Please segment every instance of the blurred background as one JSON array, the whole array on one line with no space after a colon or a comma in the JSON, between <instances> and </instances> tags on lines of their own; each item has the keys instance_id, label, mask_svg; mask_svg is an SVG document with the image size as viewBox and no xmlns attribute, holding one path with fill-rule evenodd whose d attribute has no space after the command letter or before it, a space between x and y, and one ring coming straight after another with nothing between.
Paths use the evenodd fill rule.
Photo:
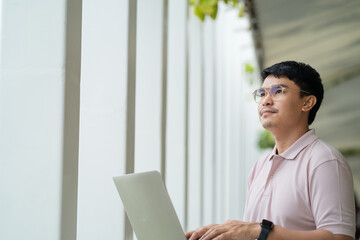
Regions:
<instances>
[{"instance_id":1,"label":"blurred background","mask_svg":"<svg viewBox=\"0 0 360 240\"><path fill-rule=\"evenodd\" d=\"M356 197L360 200L360 96L357 92L360 88L360 2L356 0L339 1L331 0L298 1L272 0L219 1L215 0L75 0L71 1L61 0L46 1L2 0L0 6L0 211L0 240L27 239L135 239L111 177L127 173L157 170L161 172L182 226L186 231L206 224L223 222L228 219L242 219L248 174L257 158L271 150L272 142L258 121L256 106L251 93L262 84L259 73L263 68L284 60L294 60L308 63L320 72L326 90L323 103L312 126L320 138L338 148L345 156L353 171Z\"/></svg>"}]
</instances>

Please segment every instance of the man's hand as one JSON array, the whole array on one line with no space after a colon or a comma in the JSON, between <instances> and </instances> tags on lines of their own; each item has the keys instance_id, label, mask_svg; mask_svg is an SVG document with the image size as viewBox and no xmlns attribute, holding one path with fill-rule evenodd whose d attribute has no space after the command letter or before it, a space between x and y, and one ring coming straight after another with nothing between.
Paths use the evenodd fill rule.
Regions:
<instances>
[{"instance_id":1,"label":"man's hand","mask_svg":"<svg viewBox=\"0 0 360 240\"><path fill-rule=\"evenodd\" d=\"M259 223L250 223L239 221L233 220L229 220L222 224L215 224L202 227L197 229L193 231L187 232L186 235L187 239L192 240L249 240L253 240L257 238L260 234L261 228Z\"/></svg>"}]
</instances>

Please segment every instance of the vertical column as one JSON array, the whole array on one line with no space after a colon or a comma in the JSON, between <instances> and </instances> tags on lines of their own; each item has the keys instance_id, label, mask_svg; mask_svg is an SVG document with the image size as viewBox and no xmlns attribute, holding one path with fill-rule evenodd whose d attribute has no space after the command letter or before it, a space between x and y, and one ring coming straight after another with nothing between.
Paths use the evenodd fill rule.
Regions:
<instances>
[{"instance_id":1,"label":"vertical column","mask_svg":"<svg viewBox=\"0 0 360 240\"><path fill-rule=\"evenodd\" d=\"M184 141L185 145L185 185L184 208L184 227L185 231L189 230L189 193L188 189L189 185L189 102L190 104L189 97L189 63L190 49L189 45L190 41L190 32L189 28L190 24L189 9L189 4L187 4L186 17L186 23L185 46L185 62L186 60L185 69L185 137Z\"/></svg>"},{"instance_id":2,"label":"vertical column","mask_svg":"<svg viewBox=\"0 0 360 240\"><path fill-rule=\"evenodd\" d=\"M243 134L241 127L243 123L241 118L241 114L244 110L240 100L243 93L241 86L241 82L245 80L241 77L242 69L242 65L239 59L243 54L239 46L238 40L235 36L240 30L238 24L241 20L234 13L237 11L225 11L221 8L221 19L218 20L222 27L219 35L219 39L222 43L221 50L222 48L220 59L223 71L221 76L222 82L221 100L222 118L221 130L220 134L222 147L220 153L222 171L219 172L221 181L221 196L223 197L218 200L223 202L219 206L219 221L222 222L228 219L240 219L239 210L241 207L240 194L239 190L243 184L240 180L243 173L241 163L242 162L241 153L248 150L243 148L240 139Z\"/></svg>"},{"instance_id":3,"label":"vertical column","mask_svg":"<svg viewBox=\"0 0 360 240\"><path fill-rule=\"evenodd\" d=\"M61 223L61 240L69 240L76 239L77 227L77 205L78 183L78 170L79 136L79 121L80 99L80 83L81 61L81 42L82 20L82 0L76 0L72 1L67 1L66 28L66 39L65 74L64 113L63 146L62 186Z\"/></svg>"},{"instance_id":4,"label":"vertical column","mask_svg":"<svg viewBox=\"0 0 360 240\"><path fill-rule=\"evenodd\" d=\"M134 172L134 146L136 54L136 0L105 0L103 1L85 1L83 9L83 39L81 92L79 170L78 213L78 240L87 239L132 239L132 229L125 216L122 203L114 185L112 177L126 173Z\"/></svg>"},{"instance_id":5,"label":"vertical column","mask_svg":"<svg viewBox=\"0 0 360 240\"><path fill-rule=\"evenodd\" d=\"M163 89L164 79L163 64L163 51L167 51L163 47L163 34L164 0L149 1L145 0L138 0L137 28L136 75L136 109L135 113L136 117L135 122L135 172L151 170L157 170L161 171L163 169L162 154L162 149L163 143L162 137L163 110L163 106Z\"/></svg>"},{"instance_id":6,"label":"vertical column","mask_svg":"<svg viewBox=\"0 0 360 240\"><path fill-rule=\"evenodd\" d=\"M162 107L161 122L161 171L164 181L166 177L166 149L167 117L167 81L168 74L167 76L168 66L168 0L163 0L163 8L162 31L162 86L162 102L161 109Z\"/></svg>"},{"instance_id":7,"label":"vertical column","mask_svg":"<svg viewBox=\"0 0 360 240\"><path fill-rule=\"evenodd\" d=\"M204 113L203 124L204 131L203 132L203 150L204 154L203 175L203 202L202 206L203 210L203 224L207 225L215 222L214 215L215 210L214 199L215 184L216 180L214 160L215 160L214 150L215 146L214 141L214 125L215 121L214 112L214 103L215 77L214 73L216 72L215 57L214 53L215 45L214 36L215 38L214 29L214 20L207 18L204 24L204 53L206 53L206 57L204 59L204 104L203 109Z\"/></svg>"},{"instance_id":8,"label":"vertical column","mask_svg":"<svg viewBox=\"0 0 360 240\"><path fill-rule=\"evenodd\" d=\"M202 136L201 108L202 98L202 88L203 74L201 70L202 68L202 59L201 55L203 44L201 41L202 27L202 23L194 14L190 13L189 22L189 82L188 95L189 99L188 132L188 207L187 211L188 213L188 229L195 229L201 225L201 217L202 208L201 204L202 180L201 172L202 160L202 153L201 155L202 148L201 144Z\"/></svg>"},{"instance_id":9,"label":"vertical column","mask_svg":"<svg viewBox=\"0 0 360 240\"><path fill-rule=\"evenodd\" d=\"M134 172L135 160L135 113L136 85L136 48L137 40L136 42L137 22L137 0L128 0L129 7L128 8L128 32L127 45L128 49L127 56L127 103L126 126L126 139L125 170L126 174ZM130 240L133 238L133 231L129 220L126 214L124 214L124 238Z\"/></svg>"},{"instance_id":10,"label":"vertical column","mask_svg":"<svg viewBox=\"0 0 360 240\"><path fill-rule=\"evenodd\" d=\"M212 197L211 195L212 203L212 216L211 220L216 223L217 219L217 189L218 185L217 184L218 180L217 169L217 155L218 157L217 150L218 152L217 145L217 133L218 135L217 126L217 101L218 97L217 90L217 80L218 75L217 74L218 70L217 59L217 40L216 36L217 30L215 23L213 26L213 54L214 58L212 64L213 64L213 68L212 72L213 76L213 80L212 85L213 85L212 94L212 109L211 107L212 115L212 128L213 134L212 143L211 143L213 147L211 151L212 159Z\"/></svg>"},{"instance_id":11,"label":"vertical column","mask_svg":"<svg viewBox=\"0 0 360 240\"><path fill-rule=\"evenodd\" d=\"M241 43L237 37L243 32L239 23L243 20L238 18L236 9L227 13L227 20L228 32L226 36L228 42L227 46L232 46L227 49L226 59L229 59L229 63L231 70L229 76L230 114L230 129L231 133L229 133L229 163L228 170L229 174L228 178L229 180L228 201L227 218L234 219L241 219L240 210L244 204L240 191L243 185L242 177L247 174L243 171L244 167L242 165L243 157L243 153L250 149L245 149L241 140L244 133L242 113L244 112L242 97L244 94L242 84L245 80L243 76L243 71L244 65L241 59L243 56L243 52L240 47Z\"/></svg>"},{"instance_id":12,"label":"vertical column","mask_svg":"<svg viewBox=\"0 0 360 240\"><path fill-rule=\"evenodd\" d=\"M204 161L205 149L204 138L205 138L204 134L205 126L204 127L205 121L205 117L204 119L205 111L205 65L205 38L205 27L203 23L201 27L200 40L200 45L201 43L200 52L200 57L201 59L200 64L201 64L200 68L201 72L200 87L200 139L200 172L198 173L200 177L200 225L204 225L204 179Z\"/></svg>"},{"instance_id":13,"label":"vertical column","mask_svg":"<svg viewBox=\"0 0 360 240\"><path fill-rule=\"evenodd\" d=\"M186 179L186 147L185 143L186 139L186 72L187 65L186 60L186 49L187 15L187 1L169 0L168 37L168 56L167 87L167 108L166 112L167 116L166 133L166 181L167 189L171 198L180 221L183 227L185 226L185 195L186 191L185 187Z\"/></svg>"},{"instance_id":14,"label":"vertical column","mask_svg":"<svg viewBox=\"0 0 360 240\"><path fill-rule=\"evenodd\" d=\"M221 176L223 183L222 191L223 203L223 207L222 222L229 218L229 201L232 193L230 187L232 166L230 165L232 157L231 147L231 143L232 137L235 133L232 128L231 124L233 120L232 118L234 114L231 108L234 103L231 102L234 89L231 84L232 82L232 68L231 59L229 59L229 52L234 50L230 44L232 39L229 39L231 28L228 24L228 14L224 14L223 21L223 29L224 33L222 41L222 44L224 44L224 51L222 60L224 67L222 82L223 86L222 93L223 106L222 107L222 115L223 119L221 131L222 129L222 159L221 157L222 165L222 169Z\"/></svg>"},{"instance_id":15,"label":"vertical column","mask_svg":"<svg viewBox=\"0 0 360 240\"><path fill-rule=\"evenodd\" d=\"M226 83L225 73L227 72L225 67L227 63L226 58L224 58L225 44L224 40L225 28L226 24L224 20L224 9L222 5L219 5L218 14L215 25L216 27L216 35L215 37L216 45L215 49L217 70L216 75L215 91L216 98L215 109L216 107L215 122L216 122L215 129L216 143L215 141L216 157L216 185L215 210L215 222L219 223L225 221L224 210L226 206L226 202L224 201L226 184L224 174L226 163L225 154L226 148L224 130L225 123L223 122L226 120L225 111L226 104L224 95Z\"/></svg>"},{"instance_id":16,"label":"vertical column","mask_svg":"<svg viewBox=\"0 0 360 240\"><path fill-rule=\"evenodd\" d=\"M126 173L134 173L134 163L135 141L135 110L136 88L136 45L137 15L137 0L129 0L128 16L128 20L127 55L127 90L126 94L127 98L126 131Z\"/></svg>"}]
</instances>

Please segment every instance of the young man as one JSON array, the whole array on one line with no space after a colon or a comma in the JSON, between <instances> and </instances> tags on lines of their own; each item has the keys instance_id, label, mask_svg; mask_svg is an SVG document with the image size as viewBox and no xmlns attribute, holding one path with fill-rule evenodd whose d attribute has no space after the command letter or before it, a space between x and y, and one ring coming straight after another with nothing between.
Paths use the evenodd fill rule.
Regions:
<instances>
[{"instance_id":1,"label":"young man","mask_svg":"<svg viewBox=\"0 0 360 240\"><path fill-rule=\"evenodd\" d=\"M355 222L353 180L349 166L341 154L336 150L316 137L314 130L309 130L309 126L313 121L321 104L324 92L320 77L316 70L308 65L292 61L277 63L262 72L263 82L262 87L254 92L254 98L258 105L259 118L264 128L271 132L275 140L276 145L271 153L259 159L249 175L248 181L247 198L244 215L244 221L228 221L222 224L209 225L190 232L186 233L187 238L191 240L199 239L204 240L214 239L219 240L309 240L349 240L354 239L355 229Z\"/></svg>"}]
</instances>

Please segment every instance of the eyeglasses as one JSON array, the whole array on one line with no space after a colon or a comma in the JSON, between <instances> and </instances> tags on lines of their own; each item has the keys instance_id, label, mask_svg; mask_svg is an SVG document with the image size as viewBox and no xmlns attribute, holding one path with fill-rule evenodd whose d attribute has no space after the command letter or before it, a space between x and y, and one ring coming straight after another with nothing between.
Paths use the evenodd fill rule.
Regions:
<instances>
[{"instance_id":1,"label":"eyeglasses","mask_svg":"<svg viewBox=\"0 0 360 240\"><path fill-rule=\"evenodd\" d=\"M282 98L288 90L295 90L306 93L306 94L311 95L309 92L299 89L290 88L286 86L280 85L276 85L269 88L262 88L258 89L253 92L254 99L256 103L259 103L264 100L269 93L273 100L278 101L276 100L281 100Z\"/></svg>"}]
</instances>

